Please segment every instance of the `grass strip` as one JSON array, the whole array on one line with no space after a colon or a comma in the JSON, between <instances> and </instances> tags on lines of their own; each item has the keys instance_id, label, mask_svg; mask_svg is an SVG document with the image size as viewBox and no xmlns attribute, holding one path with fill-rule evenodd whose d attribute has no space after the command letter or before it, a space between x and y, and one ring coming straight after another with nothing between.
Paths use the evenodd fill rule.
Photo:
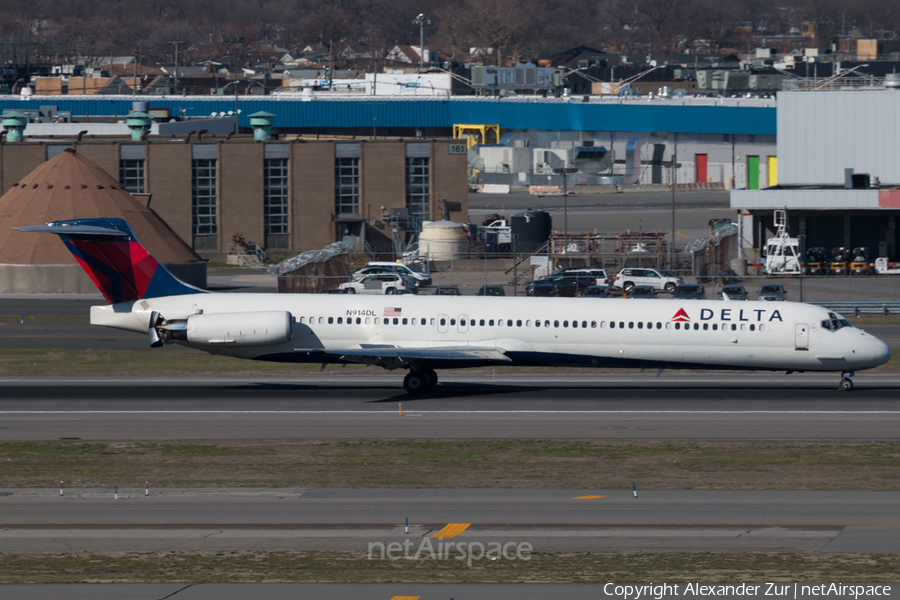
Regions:
<instances>
[{"instance_id":1,"label":"grass strip","mask_svg":"<svg viewBox=\"0 0 900 600\"><path fill-rule=\"evenodd\" d=\"M363 552L275 552L255 551L191 552L32 553L0 554L0 584L25 583L168 582L329 582L342 583L373 582L523 583L601 583L610 581L725 582L796 581L803 582L836 581L895 582L900 566L900 554L751 553L648 552L626 553L532 553L529 560L476 560L471 567L451 554L449 559L420 558L395 560L378 559L368 560Z\"/></svg>"},{"instance_id":2,"label":"grass strip","mask_svg":"<svg viewBox=\"0 0 900 600\"><path fill-rule=\"evenodd\" d=\"M713 441L709 442L537 440L361 440L357 441L275 440L243 440L223 442L84 442L74 441L0 443L0 480L5 488L56 488L62 479L69 488L141 487L148 480L153 488L196 487L429 488L630 489L634 480L642 489L900 490L900 442L785 442Z\"/></svg>"}]
</instances>

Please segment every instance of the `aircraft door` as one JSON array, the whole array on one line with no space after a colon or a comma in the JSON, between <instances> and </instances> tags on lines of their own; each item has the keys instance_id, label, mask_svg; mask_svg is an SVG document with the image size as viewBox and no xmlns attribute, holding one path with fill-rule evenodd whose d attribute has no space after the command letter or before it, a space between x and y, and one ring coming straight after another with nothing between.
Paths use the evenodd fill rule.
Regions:
<instances>
[{"instance_id":1,"label":"aircraft door","mask_svg":"<svg viewBox=\"0 0 900 600\"><path fill-rule=\"evenodd\" d=\"M806 324L796 324L795 329L795 350L808 350L809 346L808 325Z\"/></svg>"},{"instance_id":2,"label":"aircraft door","mask_svg":"<svg viewBox=\"0 0 900 600\"><path fill-rule=\"evenodd\" d=\"M438 331L442 333L447 333L449 329L449 315L445 314L438 315L437 324Z\"/></svg>"},{"instance_id":3,"label":"aircraft door","mask_svg":"<svg viewBox=\"0 0 900 600\"><path fill-rule=\"evenodd\" d=\"M468 330L468 315L459 315L458 328L459 333L466 333Z\"/></svg>"}]
</instances>

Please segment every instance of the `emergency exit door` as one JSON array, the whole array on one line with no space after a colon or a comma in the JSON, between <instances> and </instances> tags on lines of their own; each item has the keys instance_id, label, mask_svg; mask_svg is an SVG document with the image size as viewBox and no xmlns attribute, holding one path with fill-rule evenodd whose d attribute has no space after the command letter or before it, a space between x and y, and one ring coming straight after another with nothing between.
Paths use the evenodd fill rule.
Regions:
<instances>
[{"instance_id":1,"label":"emergency exit door","mask_svg":"<svg viewBox=\"0 0 900 600\"><path fill-rule=\"evenodd\" d=\"M797 324L795 327L795 350L808 350L808 324Z\"/></svg>"}]
</instances>

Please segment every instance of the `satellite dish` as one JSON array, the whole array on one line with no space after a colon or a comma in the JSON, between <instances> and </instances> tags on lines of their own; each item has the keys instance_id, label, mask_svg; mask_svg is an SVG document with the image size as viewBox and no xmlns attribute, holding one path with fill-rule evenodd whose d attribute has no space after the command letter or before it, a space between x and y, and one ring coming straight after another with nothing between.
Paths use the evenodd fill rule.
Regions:
<instances>
[{"instance_id":1,"label":"satellite dish","mask_svg":"<svg viewBox=\"0 0 900 600\"><path fill-rule=\"evenodd\" d=\"M674 96L677 98L684 98L687 94L687 93L685 89L676 89L674 92Z\"/></svg>"}]
</instances>

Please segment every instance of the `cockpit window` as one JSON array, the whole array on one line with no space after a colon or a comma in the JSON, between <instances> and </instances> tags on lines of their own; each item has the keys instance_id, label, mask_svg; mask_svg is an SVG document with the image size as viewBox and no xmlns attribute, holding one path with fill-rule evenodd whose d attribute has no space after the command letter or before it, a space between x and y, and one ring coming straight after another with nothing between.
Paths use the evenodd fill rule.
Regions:
<instances>
[{"instance_id":1,"label":"cockpit window","mask_svg":"<svg viewBox=\"0 0 900 600\"><path fill-rule=\"evenodd\" d=\"M847 320L842 318L838 318L834 313L829 313L829 316L833 318L827 320L823 320L821 323L822 328L827 330L836 331L842 328L847 327L852 327L852 324Z\"/></svg>"}]
</instances>

